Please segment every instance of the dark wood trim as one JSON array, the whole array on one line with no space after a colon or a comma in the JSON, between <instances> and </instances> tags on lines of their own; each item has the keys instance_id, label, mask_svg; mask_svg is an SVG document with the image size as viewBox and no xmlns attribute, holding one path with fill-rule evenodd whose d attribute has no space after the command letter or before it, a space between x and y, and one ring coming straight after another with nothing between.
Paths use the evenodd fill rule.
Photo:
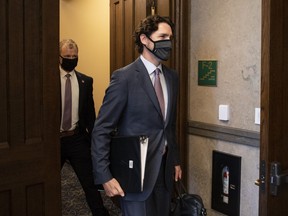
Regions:
<instances>
[{"instance_id":1,"label":"dark wood trim","mask_svg":"<svg viewBox=\"0 0 288 216\"><path fill-rule=\"evenodd\" d=\"M240 129L238 128L232 128L230 127L211 124L200 122L194 121L190 121L188 124L188 129L187 127L188 134L200 136L219 140L230 142L234 144L240 144L247 145L253 147L260 147L260 133L258 132Z\"/></svg>"},{"instance_id":2,"label":"dark wood trim","mask_svg":"<svg viewBox=\"0 0 288 216\"><path fill-rule=\"evenodd\" d=\"M183 172L183 181L186 185L188 173L187 140L187 119L188 105L187 101L188 95L188 73L189 51L189 40L190 12L190 8L191 2L186 0L170 0L171 19L174 21L175 25L175 34L176 32L174 52L171 61L171 67L176 69L179 75L179 84L180 84L178 105L177 122L177 133L178 141L180 148L181 165Z\"/></svg>"}]
</instances>

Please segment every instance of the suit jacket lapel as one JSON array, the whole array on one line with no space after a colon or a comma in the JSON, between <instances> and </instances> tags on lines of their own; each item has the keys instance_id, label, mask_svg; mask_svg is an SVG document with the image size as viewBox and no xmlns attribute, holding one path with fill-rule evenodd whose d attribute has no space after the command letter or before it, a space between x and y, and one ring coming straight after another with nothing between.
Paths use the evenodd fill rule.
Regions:
<instances>
[{"instance_id":1,"label":"suit jacket lapel","mask_svg":"<svg viewBox=\"0 0 288 216\"><path fill-rule=\"evenodd\" d=\"M162 115L161 110L159 105L157 97L153 86L147 70L140 58L139 58L135 61L136 65L136 71L138 72L138 76L139 82L142 87L149 97L157 110L162 117Z\"/></svg>"},{"instance_id":2,"label":"suit jacket lapel","mask_svg":"<svg viewBox=\"0 0 288 216\"><path fill-rule=\"evenodd\" d=\"M83 86L85 83L85 81L81 78L81 74L79 74L76 70L75 73L78 81L79 91L79 108L78 113L81 113L82 107L83 101L82 103L83 97L83 92L84 94L83 90L84 90Z\"/></svg>"}]
</instances>

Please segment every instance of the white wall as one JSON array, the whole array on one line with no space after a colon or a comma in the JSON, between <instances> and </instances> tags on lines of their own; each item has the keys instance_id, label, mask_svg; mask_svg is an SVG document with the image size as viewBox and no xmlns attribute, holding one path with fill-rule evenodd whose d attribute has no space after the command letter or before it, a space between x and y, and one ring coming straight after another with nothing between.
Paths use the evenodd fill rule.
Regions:
<instances>
[{"instance_id":1,"label":"white wall","mask_svg":"<svg viewBox=\"0 0 288 216\"><path fill-rule=\"evenodd\" d=\"M94 100L97 113L101 105L105 90L109 84L110 76L109 53L110 49L109 40L109 1L89 0L82 0L78 1L74 0L60 0L60 40L67 38L71 38L76 41L79 47L79 62L77 68L78 71L93 77L94 81Z\"/></svg>"},{"instance_id":2,"label":"white wall","mask_svg":"<svg viewBox=\"0 0 288 216\"><path fill-rule=\"evenodd\" d=\"M191 13L191 24L190 37L191 43L190 52L189 101L189 120L259 132L261 126L254 124L254 108L260 107L261 39L261 0L243 0L239 1L231 0L192 0ZM188 174L189 186L190 192L199 193L204 199L205 204L208 209L208 215L222 215L211 209L212 159L212 151L217 150L236 155L242 157L240 215L245 216L254 216L258 215L258 187L254 185L254 181L258 179L259 169L259 149L257 148L190 135L189 138L189 152L188 157L189 161ZM198 86L198 60L218 60L217 87ZM227 104L230 108L230 119L228 122L218 121L218 108L220 104Z\"/></svg>"}]
</instances>

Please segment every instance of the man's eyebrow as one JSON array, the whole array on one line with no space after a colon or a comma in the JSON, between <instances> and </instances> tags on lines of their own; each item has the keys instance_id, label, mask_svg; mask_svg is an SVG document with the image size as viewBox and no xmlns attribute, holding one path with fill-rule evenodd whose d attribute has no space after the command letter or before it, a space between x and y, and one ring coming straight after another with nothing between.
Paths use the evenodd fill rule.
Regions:
<instances>
[{"instance_id":1,"label":"man's eyebrow","mask_svg":"<svg viewBox=\"0 0 288 216\"><path fill-rule=\"evenodd\" d=\"M162 36L168 36L173 37L173 34L161 33L160 31L159 35Z\"/></svg>"}]
</instances>

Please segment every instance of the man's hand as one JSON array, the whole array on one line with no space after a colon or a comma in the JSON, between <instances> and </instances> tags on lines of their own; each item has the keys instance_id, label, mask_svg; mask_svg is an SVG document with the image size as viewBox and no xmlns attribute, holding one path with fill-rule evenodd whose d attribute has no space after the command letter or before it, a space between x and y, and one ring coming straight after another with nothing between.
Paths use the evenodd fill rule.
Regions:
<instances>
[{"instance_id":1,"label":"man's hand","mask_svg":"<svg viewBox=\"0 0 288 216\"><path fill-rule=\"evenodd\" d=\"M176 166L175 167L175 180L176 182L180 179L182 178L182 170L180 165Z\"/></svg>"},{"instance_id":2,"label":"man's hand","mask_svg":"<svg viewBox=\"0 0 288 216\"><path fill-rule=\"evenodd\" d=\"M103 184L103 187L107 196L110 197L111 197L119 195L123 197L125 195L124 192L121 187L118 181L114 178L109 181Z\"/></svg>"}]
</instances>

